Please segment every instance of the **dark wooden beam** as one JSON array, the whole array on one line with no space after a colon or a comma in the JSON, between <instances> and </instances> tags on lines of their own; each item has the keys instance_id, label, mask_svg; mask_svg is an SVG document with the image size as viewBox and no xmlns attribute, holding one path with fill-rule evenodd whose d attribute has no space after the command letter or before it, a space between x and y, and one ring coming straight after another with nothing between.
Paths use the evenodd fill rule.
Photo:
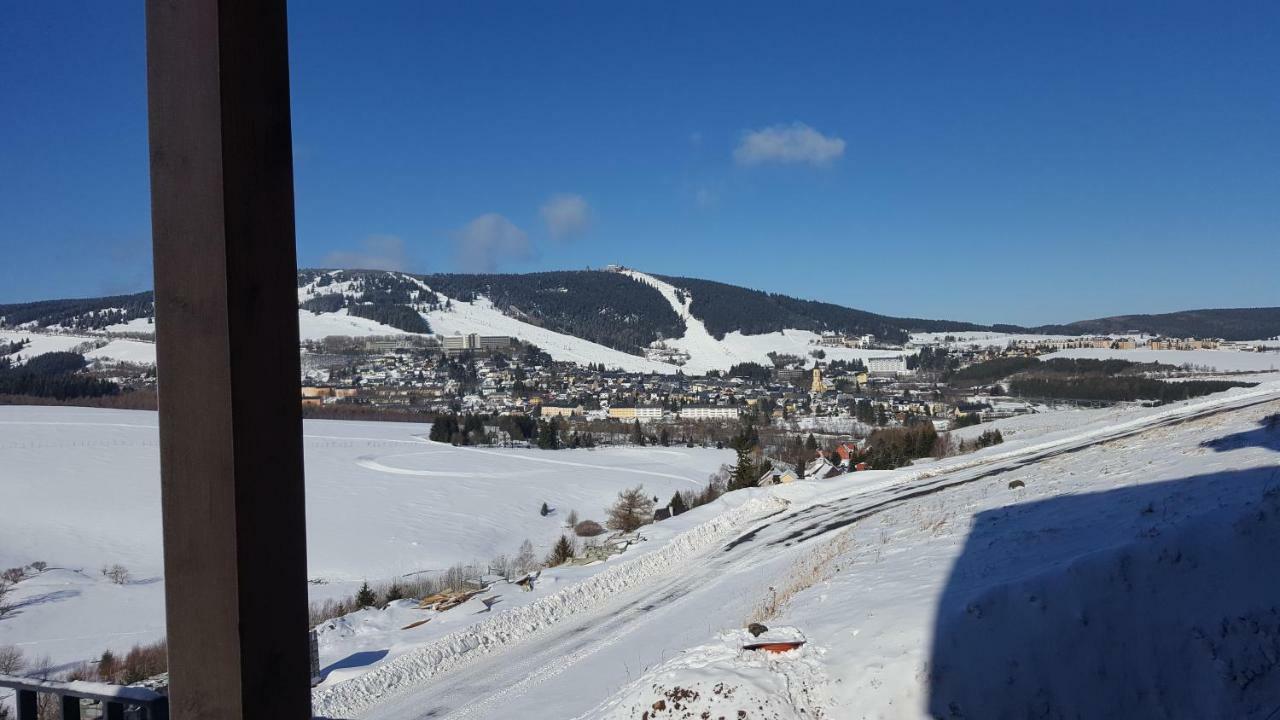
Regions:
<instances>
[{"instance_id":1,"label":"dark wooden beam","mask_svg":"<svg viewBox=\"0 0 1280 720\"><path fill-rule=\"evenodd\" d=\"M172 717L180 719L282 719L310 717L304 494L299 381L296 269L286 13L284 0L146 0L152 207L167 623Z\"/></svg>"}]
</instances>

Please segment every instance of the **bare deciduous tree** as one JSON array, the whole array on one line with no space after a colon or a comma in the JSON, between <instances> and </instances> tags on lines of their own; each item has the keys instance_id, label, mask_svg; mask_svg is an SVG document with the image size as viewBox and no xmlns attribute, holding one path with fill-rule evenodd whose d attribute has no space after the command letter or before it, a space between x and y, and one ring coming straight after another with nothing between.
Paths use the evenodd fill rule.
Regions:
<instances>
[{"instance_id":1,"label":"bare deciduous tree","mask_svg":"<svg viewBox=\"0 0 1280 720\"><path fill-rule=\"evenodd\" d=\"M6 581L0 579L0 618L4 618L12 612L14 608L6 599L12 590L12 585Z\"/></svg>"},{"instance_id":2,"label":"bare deciduous tree","mask_svg":"<svg viewBox=\"0 0 1280 720\"><path fill-rule=\"evenodd\" d=\"M5 675L18 675L23 671L25 664L22 651L18 648L14 646L0 646L0 674Z\"/></svg>"},{"instance_id":3,"label":"bare deciduous tree","mask_svg":"<svg viewBox=\"0 0 1280 720\"><path fill-rule=\"evenodd\" d=\"M113 565L103 567L101 571L102 575L115 584L122 585L128 583L130 578L130 574L127 568L119 564L111 564Z\"/></svg>"},{"instance_id":4,"label":"bare deciduous tree","mask_svg":"<svg viewBox=\"0 0 1280 720\"><path fill-rule=\"evenodd\" d=\"M538 568L538 564L532 543L527 539L522 542L514 562L514 569L517 573L524 574L532 572Z\"/></svg>"}]
</instances>

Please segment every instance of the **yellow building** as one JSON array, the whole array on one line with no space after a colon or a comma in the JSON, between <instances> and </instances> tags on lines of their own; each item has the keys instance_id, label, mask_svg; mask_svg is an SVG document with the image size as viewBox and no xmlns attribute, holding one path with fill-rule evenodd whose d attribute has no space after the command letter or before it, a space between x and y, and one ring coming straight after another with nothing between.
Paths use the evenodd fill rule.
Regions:
<instances>
[{"instance_id":1,"label":"yellow building","mask_svg":"<svg viewBox=\"0 0 1280 720\"><path fill-rule=\"evenodd\" d=\"M542 405L541 410L541 416L545 418L554 417L568 417L579 416L583 414L583 409L581 405L575 407L565 406Z\"/></svg>"},{"instance_id":2,"label":"yellow building","mask_svg":"<svg viewBox=\"0 0 1280 720\"><path fill-rule=\"evenodd\" d=\"M823 379L821 368L815 367L812 372L811 392L816 393L821 393L827 391L827 386Z\"/></svg>"}]
</instances>

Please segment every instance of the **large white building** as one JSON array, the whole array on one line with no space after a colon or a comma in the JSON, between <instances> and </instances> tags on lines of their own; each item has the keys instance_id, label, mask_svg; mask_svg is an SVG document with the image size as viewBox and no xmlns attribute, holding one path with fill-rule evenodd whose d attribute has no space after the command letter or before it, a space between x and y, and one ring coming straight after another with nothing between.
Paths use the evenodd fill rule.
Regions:
<instances>
[{"instance_id":1,"label":"large white building","mask_svg":"<svg viewBox=\"0 0 1280 720\"><path fill-rule=\"evenodd\" d=\"M739 408L727 406L687 406L680 409L679 416L681 420L716 420L725 419L730 420L739 418Z\"/></svg>"},{"instance_id":2,"label":"large white building","mask_svg":"<svg viewBox=\"0 0 1280 720\"><path fill-rule=\"evenodd\" d=\"M865 362L869 373L877 375L897 375L909 373L908 372L905 356L897 355L899 356L889 356L868 358Z\"/></svg>"},{"instance_id":3,"label":"large white building","mask_svg":"<svg viewBox=\"0 0 1280 720\"><path fill-rule=\"evenodd\" d=\"M482 336L475 333L464 335L443 336L441 341L443 349L450 354L457 354L469 350L480 350L484 351L504 349L513 344L513 339L508 336Z\"/></svg>"}]
</instances>

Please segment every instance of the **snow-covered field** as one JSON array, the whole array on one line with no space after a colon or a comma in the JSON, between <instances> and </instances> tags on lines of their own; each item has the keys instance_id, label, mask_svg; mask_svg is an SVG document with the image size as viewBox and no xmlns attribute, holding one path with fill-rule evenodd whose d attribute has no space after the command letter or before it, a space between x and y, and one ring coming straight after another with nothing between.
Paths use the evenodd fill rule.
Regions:
<instances>
[{"instance_id":1,"label":"snow-covered field","mask_svg":"<svg viewBox=\"0 0 1280 720\"><path fill-rule=\"evenodd\" d=\"M68 351L92 339L82 336L47 334L16 330L2 330L0 334L0 344L29 340L29 344L17 353L9 357L19 362L23 362L32 357L46 353Z\"/></svg>"},{"instance_id":2,"label":"snow-covered field","mask_svg":"<svg viewBox=\"0 0 1280 720\"><path fill-rule=\"evenodd\" d=\"M502 583L491 589L492 611L476 599L444 613L416 610L408 601L361 611L322 626L321 657L326 679L314 696L317 714L347 718L625 718L714 717L830 718L1009 717L1258 717L1280 708L1280 489L1280 433L1260 423L1280 408L1280 382L1160 407L1055 411L998 421L1007 442L975 453L904 468L740 492L644 530L645 541L602 564L545 570L530 593ZM661 496L703 480L729 453L657 448L567 453L454 449L420 443L421 427L327 422L306 425L312 574L346 581L426 568L435 556L482 559L530 537L544 549L560 524L535 512L543 493L551 504L595 515L617 489L641 480ZM154 421L150 414L91 410L10 408L3 451L3 497L34 504L0 527L0 565L43 560L88 571L51 570L19 587L31 603L0 625L0 645L17 641L36 652L71 658L156 636L158 577L154 484ZM749 620L809 643L779 656L741 650ZM94 575L99 562L133 562L138 583L113 587ZM132 510L127 527L102 521Z\"/></svg>"},{"instance_id":3,"label":"snow-covered field","mask_svg":"<svg viewBox=\"0 0 1280 720\"><path fill-rule=\"evenodd\" d=\"M456 448L424 441L428 425L309 420L304 424L307 477L309 577L326 582L312 586L314 598L347 595L361 580L380 581L404 574L444 570L456 562L486 562L501 552L513 556L522 540L530 538L541 558L559 535L569 510L603 522L603 511L621 489L639 484L665 502L675 491L697 487L732 454L727 451L675 448L551 451ZM105 649L120 649L163 635L163 593L156 416L153 412L0 406L0 569L42 560L57 568L18 585L18 602L28 603L16 617L0 621L0 646L14 644L63 664L95 656ZM98 569L114 562L129 568L134 582L123 586L106 583ZM556 511L544 518L538 511L544 501Z\"/></svg>"},{"instance_id":4,"label":"snow-covered field","mask_svg":"<svg viewBox=\"0 0 1280 720\"><path fill-rule=\"evenodd\" d=\"M1194 350L1190 351L1138 349L1130 350L1119 350L1088 348L1062 350L1043 356L1043 359L1061 358L1118 359L1141 363L1156 362L1178 366L1186 364L1209 367L1220 372L1274 372L1280 370L1280 353L1270 352L1253 352L1234 350Z\"/></svg>"}]
</instances>

